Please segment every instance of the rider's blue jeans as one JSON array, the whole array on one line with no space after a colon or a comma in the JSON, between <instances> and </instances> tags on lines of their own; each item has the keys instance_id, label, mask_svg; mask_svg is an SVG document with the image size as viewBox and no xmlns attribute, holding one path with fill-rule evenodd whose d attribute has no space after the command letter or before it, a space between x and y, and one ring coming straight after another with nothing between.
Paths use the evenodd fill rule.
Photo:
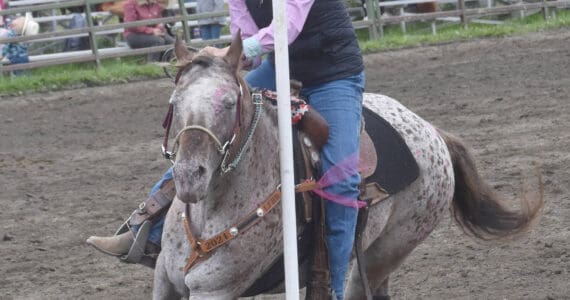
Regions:
<instances>
[{"instance_id":1,"label":"rider's blue jeans","mask_svg":"<svg viewBox=\"0 0 570 300\"><path fill-rule=\"evenodd\" d=\"M364 87L364 72L342 79L316 85L303 87L301 95L308 100L309 104L321 114L329 124L330 132L329 140L323 149L321 154L323 173L344 159L358 152ZM327 244L329 251L329 260L331 271L331 284L338 300L343 298L344 283L353 244L358 210L353 207L347 207L327 200L326 205ZM268 61L264 61L258 68L249 72L245 78L250 86L275 90L276 88L274 68ZM359 194L360 175L356 174L325 189L328 193L332 193L356 200ZM160 220L151 228L150 240L159 244L164 220ZM156 192L163 182L172 178L172 168L170 168L152 190L151 195Z\"/></svg>"},{"instance_id":2,"label":"rider's blue jeans","mask_svg":"<svg viewBox=\"0 0 570 300\"><path fill-rule=\"evenodd\" d=\"M323 172L327 171L334 165L353 154L358 152L365 78L363 71L362 73L339 80L311 86L305 86L301 91L301 96L307 99L309 104L322 115L329 124L330 132L329 140L323 149L321 155ZM329 260L331 271L331 283L337 299L343 299L344 282L352 249L358 212L356 208L344 206L327 200L326 207L327 246L329 250ZM257 68L249 73L245 78L251 86L275 90L276 88L274 67L266 60ZM328 192L356 200L359 194L360 175L356 174L324 190Z\"/></svg>"}]
</instances>

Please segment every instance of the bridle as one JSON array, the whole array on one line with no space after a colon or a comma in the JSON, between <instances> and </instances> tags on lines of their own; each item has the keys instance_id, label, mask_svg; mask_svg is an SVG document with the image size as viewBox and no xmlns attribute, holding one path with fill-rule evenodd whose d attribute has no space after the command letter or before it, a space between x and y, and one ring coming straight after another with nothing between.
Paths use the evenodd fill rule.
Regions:
<instances>
[{"instance_id":1,"label":"bridle","mask_svg":"<svg viewBox=\"0 0 570 300\"><path fill-rule=\"evenodd\" d=\"M188 125L181 129L175 136L172 151L168 151L168 141L173 118L173 103L170 103L168 111L162 125L165 130L165 135L162 146L162 153L164 158L169 160L174 164L179 145L179 141L182 135L187 132L193 130L201 131L205 133L215 142L217 151L223 158L220 165L220 170L222 174L227 173L236 168L239 163L244 152L258 124L261 114L263 106L262 97L261 93L256 93L250 94L249 89L242 76L236 75L236 80L239 87L239 93L236 106L236 113L231 138L222 144L221 140L209 129L199 125ZM231 149L235 141L239 139L239 135L241 126L241 118L243 101L252 103L255 107L254 114L245 135L242 139L241 145L232 153ZM177 75L177 82L178 80L182 69ZM233 160L228 162L231 156Z\"/></svg>"}]
</instances>

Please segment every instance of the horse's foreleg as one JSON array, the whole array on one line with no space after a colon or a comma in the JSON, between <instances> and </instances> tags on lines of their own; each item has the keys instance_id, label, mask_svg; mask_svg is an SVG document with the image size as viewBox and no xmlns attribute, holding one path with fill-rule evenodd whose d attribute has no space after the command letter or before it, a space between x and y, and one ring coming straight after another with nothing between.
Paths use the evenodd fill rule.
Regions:
<instances>
[{"instance_id":1,"label":"horse's foreleg","mask_svg":"<svg viewBox=\"0 0 570 300\"><path fill-rule=\"evenodd\" d=\"M176 291L173 284L169 281L164 265L164 260L163 255L159 255L155 269L154 276L153 300L178 300L182 297Z\"/></svg>"}]
</instances>

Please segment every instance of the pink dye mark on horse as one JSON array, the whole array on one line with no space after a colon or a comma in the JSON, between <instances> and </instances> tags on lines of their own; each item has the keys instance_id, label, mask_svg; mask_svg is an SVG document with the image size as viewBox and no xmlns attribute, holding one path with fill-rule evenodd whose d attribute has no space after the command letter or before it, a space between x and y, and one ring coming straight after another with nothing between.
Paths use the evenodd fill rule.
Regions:
<instances>
[{"instance_id":1,"label":"pink dye mark on horse","mask_svg":"<svg viewBox=\"0 0 570 300\"><path fill-rule=\"evenodd\" d=\"M222 85L215 90L213 97L213 103L214 109L216 113L220 113L222 108L222 100L224 95L228 93L231 89L231 85Z\"/></svg>"}]
</instances>

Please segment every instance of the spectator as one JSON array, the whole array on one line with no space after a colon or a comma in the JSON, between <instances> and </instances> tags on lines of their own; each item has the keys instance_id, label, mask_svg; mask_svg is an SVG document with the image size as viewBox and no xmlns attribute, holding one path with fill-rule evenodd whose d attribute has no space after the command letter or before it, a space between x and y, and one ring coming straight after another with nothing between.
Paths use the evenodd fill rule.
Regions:
<instances>
[{"instance_id":1,"label":"spectator","mask_svg":"<svg viewBox=\"0 0 570 300\"><path fill-rule=\"evenodd\" d=\"M203 19L199 19L198 23L200 26L200 36L203 40L218 39L220 36L221 29L225 22L225 17L216 17ZM197 0L197 5L196 9L198 13L219 12L224 10L224 0Z\"/></svg>"},{"instance_id":2,"label":"spectator","mask_svg":"<svg viewBox=\"0 0 570 300\"><path fill-rule=\"evenodd\" d=\"M65 39L63 52L73 51L84 50L90 49L89 37L85 36L80 37L73 37ZM74 12L72 15L72 19L70 20L68 28L71 29L75 29L87 27L87 21L84 15L81 13Z\"/></svg>"},{"instance_id":3,"label":"spectator","mask_svg":"<svg viewBox=\"0 0 570 300\"><path fill-rule=\"evenodd\" d=\"M150 25L125 28L124 35L126 41L130 48L136 49L170 44L174 43L174 38L167 34L164 24L153 24ZM129 22L161 18L165 7L165 1L159 0L126 0L124 11L124 21ZM160 59L161 53L152 53L148 55L148 61L159 61Z\"/></svg>"},{"instance_id":4,"label":"spectator","mask_svg":"<svg viewBox=\"0 0 570 300\"><path fill-rule=\"evenodd\" d=\"M3 15L0 15L0 29L2 26L3 28L5 24L4 17ZM6 4L5 6L4 0L0 0L0 11L6 9Z\"/></svg>"},{"instance_id":5,"label":"spectator","mask_svg":"<svg viewBox=\"0 0 570 300\"><path fill-rule=\"evenodd\" d=\"M124 14L124 9L126 0L118 0L120 1L105 2L101 3L99 7L100 12L101 11L107 11L117 16L118 17L120 22L123 22Z\"/></svg>"},{"instance_id":6,"label":"spectator","mask_svg":"<svg viewBox=\"0 0 570 300\"><path fill-rule=\"evenodd\" d=\"M31 13L26 13L25 16L18 17L11 22L10 28L7 32L7 37L10 38L20 36L28 36L37 34L39 31L39 24L33 20ZM7 58L11 64L29 63L28 43L11 42L3 45L2 48L2 56ZM16 75L22 75L24 71L18 70L13 72Z\"/></svg>"}]
</instances>

